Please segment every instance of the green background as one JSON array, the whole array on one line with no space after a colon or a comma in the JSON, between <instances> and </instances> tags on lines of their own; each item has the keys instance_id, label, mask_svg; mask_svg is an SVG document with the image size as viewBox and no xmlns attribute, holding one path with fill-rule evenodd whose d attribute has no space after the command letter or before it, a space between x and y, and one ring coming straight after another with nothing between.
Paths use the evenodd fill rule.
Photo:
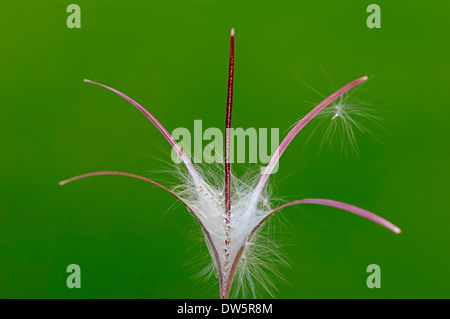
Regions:
<instances>
[{"instance_id":1,"label":"green background","mask_svg":"<svg viewBox=\"0 0 450 319\"><path fill-rule=\"evenodd\" d=\"M396 223L404 231L400 236L362 218L331 208L311 205L287 208L272 222L290 267L281 268L285 281L276 279L277 298L450 298L449 174L450 78L448 1L376 1L381 7L382 29L368 29L366 23L368 1L226 1L212 0L182 1L80 1L82 29L68 29L66 23L68 1L0 1L0 227L0 298L218 298L218 282L196 276L209 259L199 228L183 207L175 205L172 196L144 182L117 176L96 177L61 187L56 182L82 173L100 170L117 170L143 175L173 186L173 178L163 170L170 164L170 145L143 115L121 98L105 90L83 82L84 77L116 87L146 106L170 131L178 127L193 128L193 119L202 119L204 127L224 127L230 28L236 27L236 61L233 123L234 127L278 127L282 133L322 98L300 82L328 95L336 88L366 74L371 77L357 96L379 112L383 129L372 127L377 139L368 134L358 134L359 156L346 156L336 146L320 148L321 136L317 133L305 144L315 124L311 122L293 142L281 160L279 172L272 178L277 197L287 200L316 197L340 200L368 209ZM66 288L66 266L73 263L81 266L82 289ZM375 263L381 266L381 289L366 288L366 266Z\"/></svg>"}]
</instances>

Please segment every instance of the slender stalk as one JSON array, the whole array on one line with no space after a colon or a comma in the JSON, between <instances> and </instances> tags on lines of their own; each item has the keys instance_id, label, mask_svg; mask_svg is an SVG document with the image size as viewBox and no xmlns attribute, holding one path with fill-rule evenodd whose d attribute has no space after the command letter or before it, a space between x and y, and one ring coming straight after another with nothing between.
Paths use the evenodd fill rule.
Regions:
<instances>
[{"instance_id":1,"label":"slender stalk","mask_svg":"<svg viewBox=\"0 0 450 319\"><path fill-rule=\"evenodd\" d=\"M230 161L230 136L231 120L232 110L233 88L234 67L235 43L234 39L235 31L233 27L231 31L229 65L228 80L227 105L226 111L225 136L225 235L226 235L224 251L225 255L224 262L224 277L227 278L228 268L229 245L231 241L230 234L231 208L231 184ZM221 298L225 297L223 293L224 287L220 287L221 293ZM227 281L225 279L224 285Z\"/></svg>"},{"instance_id":2,"label":"slender stalk","mask_svg":"<svg viewBox=\"0 0 450 319\"><path fill-rule=\"evenodd\" d=\"M326 199L303 199L290 202L282 205L272 211L263 218L252 231L249 236L248 241L264 223L265 221L277 212L286 207L298 204L316 204L328 206L338 208L344 210L362 217L372 221L392 231L397 234L401 233L401 229L397 226L385 219L371 212L353 205L337 201Z\"/></svg>"},{"instance_id":3,"label":"slender stalk","mask_svg":"<svg viewBox=\"0 0 450 319\"><path fill-rule=\"evenodd\" d=\"M272 211L270 215L272 215L276 212L286 207L297 204L316 204L334 207L343 210L350 212L372 221L398 234L401 233L401 229L392 223L385 219L371 212L353 205L333 200L325 199L318 199L314 198L312 199L306 199L293 201L280 206Z\"/></svg>"},{"instance_id":4,"label":"slender stalk","mask_svg":"<svg viewBox=\"0 0 450 319\"><path fill-rule=\"evenodd\" d=\"M182 199L177 195L173 192L164 186L150 179L137 175L129 173L114 171L99 171L97 172L93 172L80 175L64 180L59 182L59 185L62 186L74 181L85 178L89 177L105 175L118 175L130 177L143 180L150 183L155 185L163 189L168 192L174 196L179 200L184 203Z\"/></svg>"},{"instance_id":5,"label":"slender stalk","mask_svg":"<svg viewBox=\"0 0 450 319\"><path fill-rule=\"evenodd\" d=\"M338 98L356 86L363 82L367 80L367 76L364 76L346 85L325 99L312 110L302 119L295 125L284 139L272 157L269 163L264 171L260 180L258 184L255 189L253 198L257 200L263 189L271 173L285 150L297 134L301 131L303 127L307 124L318 114L326 107Z\"/></svg>"},{"instance_id":6,"label":"slender stalk","mask_svg":"<svg viewBox=\"0 0 450 319\"><path fill-rule=\"evenodd\" d=\"M264 224L265 221L277 212L286 207L298 204L318 204L338 208L349 212L370 220L398 234L401 233L401 229L387 220L375 214L361 208L345 203L327 199L304 199L290 202L280 206L268 214L256 225L247 238L246 242L250 242L252 238L260 227ZM242 254L246 246L242 246L236 255L235 260L231 268L228 280L226 282L223 298L227 299L230 293L232 281Z\"/></svg>"},{"instance_id":7,"label":"slender stalk","mask_svg":"<svg viewBox=\"0 0 450 319\"><path fill-rule=\"evenodd\" d=\"M168 141L177 152L186 166L194 181L197 184L200 180L199 176L193 165L190 160L178 144L171 135L159 121L148 111L142 106L134 100L123 93L113 88L106 85L89 80L85 78L84 82L94 84L100 86L109 90L117 94L132 104L137 108L152 122Z\"/></svg>"},{"instance_id":8,"label":"slender stalk","mask_svg":"<svg viewBox=\"0 0 450 319\"><path fill-rule=\"evenodd\" d=\"M218 271L219 283L220 287L224 286L224 280L220 263L219 253L214 245L209 232L200 220L182 198L181 198L175 193L164 186L150 179L137 175L129 173L114 171L99 171L97 172L88 173L70 178L59 182L59 185L62 186L74 181L86 178L95 176L108 175L119 175L139 179L150 183L166 191L178 199L182 203L183 203L192 215L199 223L202 229L205 234L206 238L209 243L212 250L217 267Z\"/></svg>"}]
</instances>

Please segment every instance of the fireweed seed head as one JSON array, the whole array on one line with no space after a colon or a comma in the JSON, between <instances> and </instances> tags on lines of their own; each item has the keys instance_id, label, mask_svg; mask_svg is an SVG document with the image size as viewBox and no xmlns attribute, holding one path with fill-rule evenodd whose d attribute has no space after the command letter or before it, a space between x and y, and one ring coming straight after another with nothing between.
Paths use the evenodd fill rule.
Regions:
<instances>
[{"instance_id":1,"label":"fireweed seed head","mask_svg":"<svg viewBox=\"0 0 450 319\"><path fill-rule=\"evenodd\" d=\"M225 118L224 162L207 167L194 164L163 125L146 109L137 102L119 91L108 86L88 80L84 81L107 89L127 100L148 118L167 140L180 158L184 167L177 170L180 181L179 185L170 189L150 179L135 174L113 171L100 171L77 176L61 182L60 186L85 177L105 175L127 176L147 182L159 187L172 195L184 205L201 227L219 283L219 298L228 298L233 287L235 296L239 289L248 291L252 296L257 296L257 285L270 292L277 290L272 278L280 276L276 265L285 263L278 252L278 247L265 236L261 230L266 221L281 209L298 204L319 204L344 210L372 221L396 233L400 233L400 229L390 222L368 211L352 205L332 200L314 198L297 200L275 207L272 194L268 191L267 183L270 176L277 169L280 158L295 136L313 119L329 106L333 115L331 121L343 116L347 110L338 107L333 110L332 106L346 93L367 80L367 77L361 77L351 82L327 97L295 124L280 144L262 173L258 170L252 175L238 177L233 174L230 163L230 134L232 111L235 52L235 32L233 28L231 32L228 77L228 85Z\"/></svg>"}]
</instances>

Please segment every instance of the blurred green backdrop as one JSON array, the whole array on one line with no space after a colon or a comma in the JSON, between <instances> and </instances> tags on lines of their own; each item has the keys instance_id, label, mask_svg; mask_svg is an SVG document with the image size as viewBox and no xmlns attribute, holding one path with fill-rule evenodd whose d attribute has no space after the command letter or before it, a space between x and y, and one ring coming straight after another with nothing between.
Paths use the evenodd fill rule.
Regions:
<instances>
[{"instance_id":1,"label":"blurred green backdrop","mask_svg":"<svg viewBox=\"0 0 450 319\"><path fill-rule=\"evenodd\" d=\"M170 1L80 1L82 29L68 29L66 23L68 1L0 1L0 33L2 41L0 75L0 298L218 298L216 281L204 281L196 275L209 257L198 227L183 207L175 205L172 196L143 182L122 177L98 177L59 187L57 181L83 173L100 170L119 170L147 176L163 182L171 180L163 170L170 161L170 146L148 120L125 101L108 91L82 82L86 78L105 83L125 92L148 108L170 131L178 127L193 128L193 119L202 119L205 127L222 127L224 123L230 27L236 27L236 63L233 123L235 127L278 127L282 133L322 98L302 82L327 95L335 89L365 74L371 77L359 97L380 113L383 129L373 128L379 140L367 134L357 134L360 156L344 156L339 149L325 146L319 153L321 136L316 134L305 144L315 124L311 122L289 147L274 178L277 196L287 200L314 197L342 200L368 209L398 224L404 231L398 236L375 224L351 214L320 206L290 207L272 221L291 267L280 269L286 279L277 281L277 298L450 298L449 213L449 154L450 82L448 1L376 1L381 7L382 29L367 29L366 8L372 1L359 0L259 1L184 0ZM66 288L66 266L73 263L81 266L82 289ZM366 288L366 266L373 263L381 266L381 289Z\"/></svg>"}]
</instances>

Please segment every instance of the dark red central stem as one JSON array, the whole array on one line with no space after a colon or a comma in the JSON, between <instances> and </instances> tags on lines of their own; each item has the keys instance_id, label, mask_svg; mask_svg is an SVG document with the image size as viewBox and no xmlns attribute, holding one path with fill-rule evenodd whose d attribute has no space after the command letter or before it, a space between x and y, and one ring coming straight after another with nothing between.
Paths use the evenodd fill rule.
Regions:
<instances>
[{"instance_id":1,"label":"dark red central stem","mask_svg":"<svg viewBox=\"0 0 450 319\"><path fill-rule=\"evenodd\" d=\"M221 298L225 298L228 294L225 290L228 281L229 271L229 259L231 238L230 233L231 228L230 224L231 220L231 184L230 161L230 136L231 120L232 108L233 86L234 62L234 27L231 31L230 50L228 81L227 103L225 131L225 231L224 254L223 275L224 279L223 284L224 284L221 288Z\"/></svg>"},{"instance_id":2,"label":"dark red central stem","mask_svg":"<svg viewBox=\"0 0 450 319\"><path fill-rule=\"evenodd\" d=\"M226 112L226 116L225 155L225 200L226 214L229 215L231 207L231 189L230 162L230 134L231 122L232 108L233 86L234 62L234 27L231 31L230 52L229 64L228 83L227 108Z\"/></svg>"}]
</instances>

